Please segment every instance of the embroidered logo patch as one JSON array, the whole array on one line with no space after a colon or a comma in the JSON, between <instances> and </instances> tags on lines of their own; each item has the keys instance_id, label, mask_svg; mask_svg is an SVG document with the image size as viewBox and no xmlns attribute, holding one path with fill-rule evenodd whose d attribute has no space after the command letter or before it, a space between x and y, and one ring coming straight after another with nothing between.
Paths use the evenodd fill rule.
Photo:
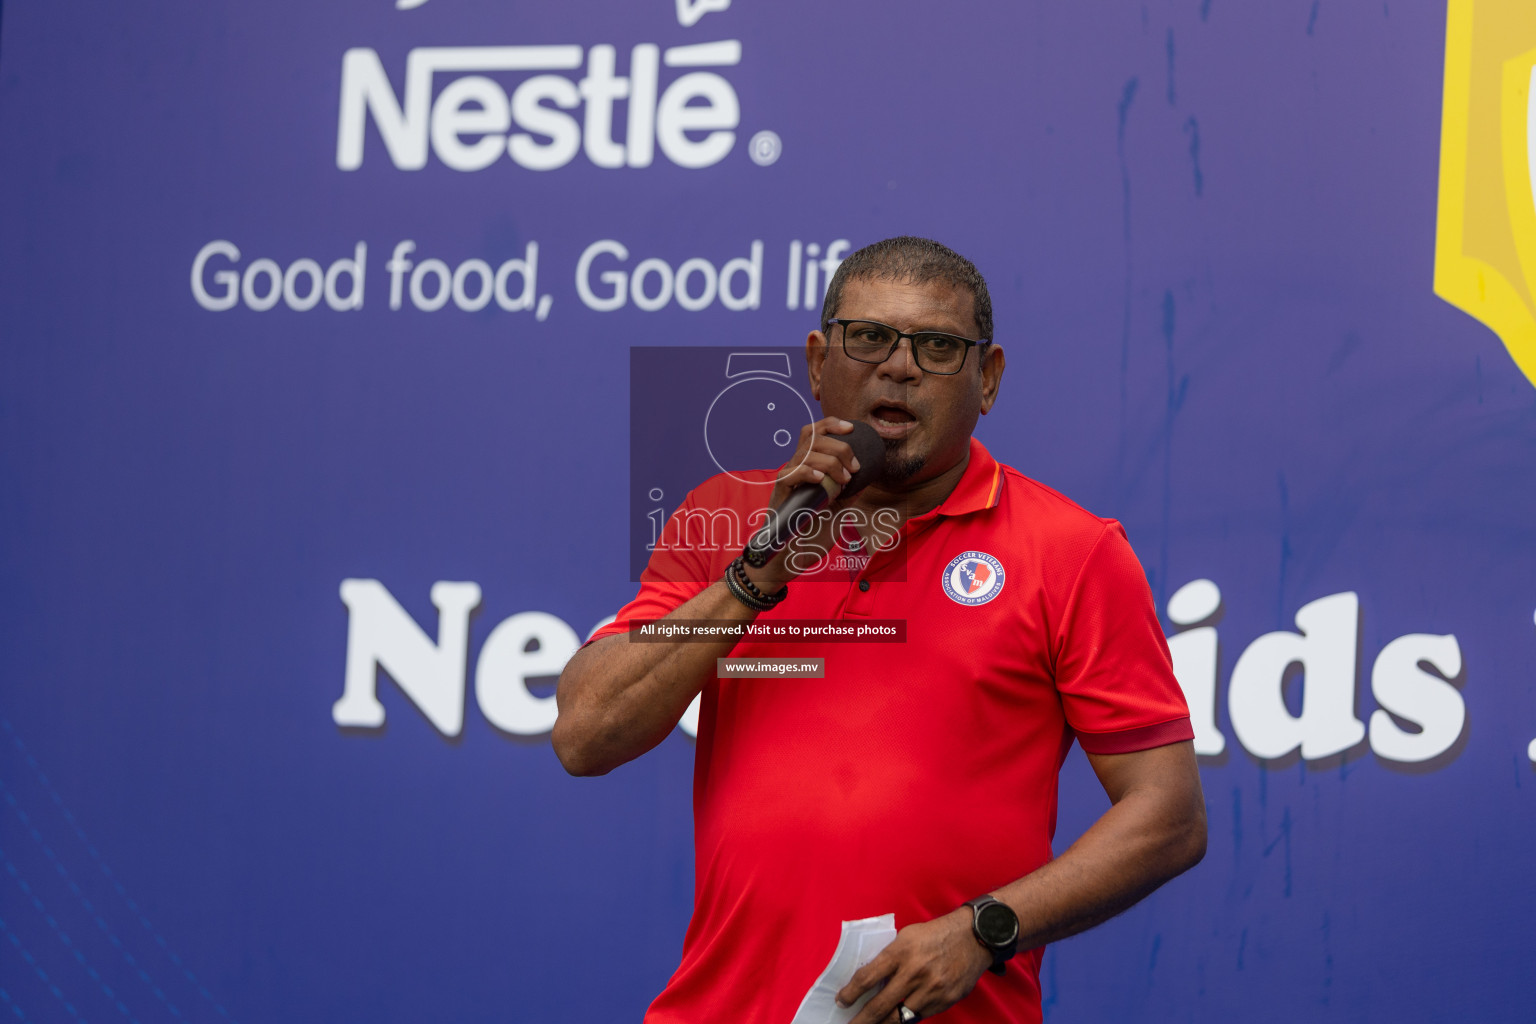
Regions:
<instances>
[{"instance_id":1,"label":"embroidered logo patch","mask_svg":"<svg viewBox=\"0 0 1536 1024\"><path fill-rule=\"evenodd\" d=\"M994 556L978 551L966 551L954 558L945 569L941 583L945 594L957 603L970 606L985 604L999 595L1005 580L1005 572L1000 562Z\"/></svg>"}]
</instances>

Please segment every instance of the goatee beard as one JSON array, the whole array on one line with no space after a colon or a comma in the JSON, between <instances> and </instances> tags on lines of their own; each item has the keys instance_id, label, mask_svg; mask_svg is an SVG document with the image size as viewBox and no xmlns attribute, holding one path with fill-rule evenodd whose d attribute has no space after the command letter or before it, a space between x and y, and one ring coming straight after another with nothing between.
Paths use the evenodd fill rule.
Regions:
<instances>
[{"instance_id":1,"label":"goatee beard","mask_svg":"<svg viewBox=\"0 0 1536 1024\"><path fill-rule=\"evenodd\" d=\"M925 457L905 453L906 444L904 439L884 439L886 455L880 477L885 483L900 483L909 479L922 469L925 464Z\"/></svg>"}]
</instances>

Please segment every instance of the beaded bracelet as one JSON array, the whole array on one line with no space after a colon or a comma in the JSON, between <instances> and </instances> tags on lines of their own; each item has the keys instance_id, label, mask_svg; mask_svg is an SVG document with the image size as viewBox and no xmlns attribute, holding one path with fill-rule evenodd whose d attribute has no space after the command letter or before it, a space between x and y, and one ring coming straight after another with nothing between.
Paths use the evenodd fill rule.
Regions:
<instances>
[{"instance_id":1,"label":"beaded bracelet","mask_svg":"<svg viewBox=\"0 0 1536 1024\"><path fill-rule=\"evenodd\" d=\"M744 556L736 560L735 571L739 581L745 589L757 599L776 605L784 600L787 595L788 589L787 584L782 586L778 592L771 595L763 591L753 582L745 571Z\"/></svg>"},{"instance_id":2,"label":"beaded bracelet","mask_svg":"<svg viewBox=\"0 0 1536 1024\"><path fill-rule=\"evenodd\" d=\"M745 572L743 557L738 557L730 564L724 575L724 580L732 595L748 607L757 611L768 611L775 607L787 597L788 589L787 585L776 594L770 595L764 592L752 582Z\"/></svg>"}]
</instances>

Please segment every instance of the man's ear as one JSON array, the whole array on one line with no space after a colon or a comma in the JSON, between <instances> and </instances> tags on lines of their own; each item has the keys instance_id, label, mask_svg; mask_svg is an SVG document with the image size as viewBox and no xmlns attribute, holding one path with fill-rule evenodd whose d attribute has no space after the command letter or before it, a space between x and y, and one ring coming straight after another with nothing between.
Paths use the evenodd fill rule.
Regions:
<instances>
[{"instance_id":1,"label":"man's ear","mask_svg":"<svg viewBox=\"0 0 1536 1024\"><path fill-rule=\"evenodd\" d=\"M983 415L989 412L995 401L1000 387L1000 381L1007 362L1002 347L994 343L988 346L981 365L982 383L982 390L980 410Z\"/></svg>"},{"instance_id":2,"label":"man's ear","mask_svg":"<svg viewBox=\"0 0 1536 1024\"><path fill-rule=\"evenodd\" d=\"M827 337L819 330L809 332L806 343L806 358L809 381L813 398L819 402L821 398L820 391L821 375L827 353Z\"/></svg>"}]
</instances>

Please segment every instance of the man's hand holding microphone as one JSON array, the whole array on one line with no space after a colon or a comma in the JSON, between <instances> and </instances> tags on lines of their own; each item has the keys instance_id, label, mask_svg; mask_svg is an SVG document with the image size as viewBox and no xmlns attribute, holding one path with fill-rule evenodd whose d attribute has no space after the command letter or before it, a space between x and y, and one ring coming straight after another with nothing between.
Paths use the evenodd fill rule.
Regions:
<instances>
[{"instance_id":1,"label":"man's hand holding microphone","mask_svg":"<svg viewBox=\"0 0 1536 1024\"><path fill-rule=\"evenodd\" d=\"M568 662L556 692L560 709L551 740L566 769L577 776L603 774L660 744L716 670L716 658L728 655L736 639L668 644L631 644L624 635L612 635L586 645ZM834 548L833 517L816 514L834 502L845 502L881 471L885 444L870 426L829 416L804 426L796 451L777 478L770 497L768 525L759 531L724 575L665 617L669 618L747 622L785 599L788 583L811 567L820 557L794 557Z\"/></svg>"},{"instance_id":2,"label":"man's hand holding microphone","mask_svg":"<svg viewBox=\"0 0 1536 1024\"><path fill-rule=\"evenodd\" d=\"M832 516L818 514L832 504L848 502L880 472L885 453L883 439L868 425L828 416L802 428L797 449L776 481L769 503L771 513L767 524L750 540L743 555L745 575L763 592L778 593L795 577L812 568L835 544Z\"/></svg>"}]
</instances>

